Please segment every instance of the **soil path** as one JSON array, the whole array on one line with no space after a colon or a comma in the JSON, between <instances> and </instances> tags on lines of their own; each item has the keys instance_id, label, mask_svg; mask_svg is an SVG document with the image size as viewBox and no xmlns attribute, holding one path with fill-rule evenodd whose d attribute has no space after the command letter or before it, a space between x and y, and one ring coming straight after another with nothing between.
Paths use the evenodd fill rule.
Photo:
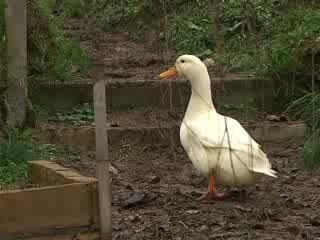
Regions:
<instances>
[{"instance_id":1,"label":"soil path","mask_svg":"<svg viewBox=\"0 0 320 240\"><path fill-rule=\"evenodd\" d=\"M81 46L88 54L93 61L93 67L90 74L91 78L104 78L108 80L152 80L156 79L161 71L174 63L175 59L175 53L172 51L160 49L159 44L155 44L152 39L146 43L145 41L134 41L130 38L129 34L125 32L117 33L110 33L102 30L97 19L91 18L85 19L67 19L64 26L64 30L67 36L80 42Z\"/></svg>"},{"instance_id":2,"label":"soil path","mask_svg":"<svg viewBox=\"0 0 320 240\"><path fill-rule=\"evenodd\" d=\"M313 175L304 170L302 160L299 156L301 141L294 140L283 143L262 144L278 174L278 179L264 178L255 186L246 189L247 194L237 193L230 199L209 205L199 203L196 198L206 191L206 179L198 175L185 153L179 146L175 150L176 159L172 158L171 149L167 147L153 146L136 146L124 141L123 147L111 149L110 157L113 166L112 177L113 199L113 229L114 239L147 240L166 240L170 239L181 240L218 240L222 239L235 240L288 240L293 239L320 240L320 202L319 198L320 180L319 175ZM88 176L95 176L95 168L94 153L92 152L85 163L78 158L60 161L64 165L73 168Z\"/></svg>"}]
</instances>

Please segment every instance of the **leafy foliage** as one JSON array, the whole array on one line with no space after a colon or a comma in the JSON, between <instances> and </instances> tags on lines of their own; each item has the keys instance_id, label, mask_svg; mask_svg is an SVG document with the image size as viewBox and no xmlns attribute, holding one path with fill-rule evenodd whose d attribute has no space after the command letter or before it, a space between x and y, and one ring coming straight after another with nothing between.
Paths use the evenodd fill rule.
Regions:
<instances>
[{"instance_id":1,"label":"leafy foliage","mask_svg":"<svg viewBox=\"0 0 320 240\"><path fill-rule=\"evenodd\" d=\"M67 1L63 1L63 5L64 13L67 15L65 16L74 17L82 17L85 15L86 11L85 6L83 1L77 0L69 0Z\"/></svg>"},{"instance_id":2,"label":"leafy foliage","mask_svg":"<svg viewBox=\"0 0 320 240\"><path fill-rule=\"evenodd\" d=\"M226 115L234 117L237 119L240 119L244 121L252 120L256 119L258 111L258 108L256 103L254 99L250 97L244 97L243 102L244 103L238 104L221 104L218 108L219 111Z\"/></svg>"},{"instance_id":3,"label":"leafy foliage","mask_svg":"<svg viewBox=\"0 0 320 240\"><path fill-rule=\"evenodd\" d=\"M94 120L94 109L92 104L90 104L86 103L82 105L73 109L73 111L65 113L56 113L52 120L54 120L66 122L72 122L76 124L80 122L87 121L91 122L92 121Z\"/></svg>"},{"instance_id":4,"label":"leafy foliage","mask_svg":"<svg viewBox=\"0 0 320 240\"><path fill-rule=\"evenodd\" d=\"M303 149L303 153L305 166L309 169L319 169L320 167L320 133L318 129L316 132L312 133L305 143Z\"/></svg>"},{"instance_id":5,"label":"leafy foliage","mask_svg":"<svg viewBox=\"0 0 320 240\"><path fill-rule=\"evenodd\" d=\"M87 71L90 64L88 58L81 48L79 44L72 41L72 40L65 38L61 30L57 30L56 35L55 41L57 53L55 61L54 72L58 80L65 81L63 80L68 80L72 79L75 74L79 72L81 75L85 75Z\"/></svg>"},{"instance_id":6,"label":"leafy foliage","mask_svg":"<svg viewBox=\"0 0 320 240\"><path fill-rule=\"evenodd\" d=\"M81 76L87 73L87 71L90 65L88 58L77 43L65 37L63 31L61 30L63 26L63 18L52 15L55 8L55 1L51 0L46 0L42 1L38 0L29 0L28 11L28 49L30 53L29 62L29 71L31 75L36 75L39 79L43 76L63 81L67 80L71 80L76 76Z\"/></svg>"},{"instance_id":7,"label":"leafy foliage","mask_svg":"<svg viewBox=\"0 0 320 240\"><path fill-rule=\"evenodd\" d=\"M0 143L0 187L2 187L18 183L24 183L28 181L27 171L27 167L28 161L31 161L41 159L50 159L53 157L64 157L71 150L49 144L35 144L32 139L32 133L30 130L8 129L6 131L6 140Z\"/></svg>"},{"instance_id":8,"label":"leafy foliage","mask_svg":"<svg viewBox=\"0 0 320 240\"><path fill-rule=\"evenodd\" d=\"M204 18L200 16L190 19L185 16L180 16L169 19L169 28L167 33L169 41L173 43L179 55L188 53L189 54L200 55L206 52L211 53L210 49L212 49L214 44L213 39L209 37L209 33L210 21L208 18ZM194 37L189 37L192 35Z\"/></svg>"},{"instance_id":9,"label":"leafy foliage","mask_svg":"<svg viewBox=\"0 0 320 240\"><path fill-rule=\"evenodd\" d=\"M225 35L225 56L221 59L214 59L218 62L222 63L231 71L241 71L254 72L262 76L267 76L299 70L299 63L297 59L297 50L305 40L315 40L319 35L320 28L319 21L320 9L309 3L300 5L288 3L283 7L285 1L269 0L242 1L230 0L223 0L223 14L221 18L221 29ZM188 53L206 57L215 55L215 38L210 34L211 20L208 16L208 10L207 1L203 0L191 1L178 1L170 2L166 0L148 1L125 0L121 1L108 1L105 6L104 11L106 26L107 30L115 30L117 26L126 27L130 31L133 24L139 25L139 31L147 31L146 25L151 25L154 29L154 23L166 17L168 21L168 29L159 29L164 40L176 48L178 54ZM147 18L143 12L149 13Z\"/></svg>"},{"instance_id":10,"label":"leafy foliage","mask_svg":"<svg viewBox=\"0 0 320 240\"><path fill-rule=\"evenodd\" d=\"M295 118L301 119L305 121L310 128L315 128L320 129L320 94L317 92L313 93L308 93L292 102L287 108L287 112L293 116Z\"/></svg>"},{"instance_id":11,"label":"leafy foliage","mask_svg":"<svg viewBox=\"0 0 320 240\"><path fill-rule=\"evenodd\" d=\"M8 129L7 132L7 141L0 144L0 185L6 185L11 184L19 180L25 180L27 177L27 162L35 159L35 155L32 149L31 134L29 131L22 132L16 129Z\"/></svg>"},{"instance_id":12,"label":"leafy foliage","mask_svg":"<svg viewBox=\"0 0 320 240\"><path fill-rule=\"evenodd\" d=\"M315 40L319 37L320 33L320 27L319 23L320 19L320 9L309 7L297 7L299 8L290 9L285 16L281 15L275 18L273 22L274 28L271 32L271 37L269 49L270 49L270 56L271 60L270 69L273 73L279 72L283 72L287 71L292 72L292 67L298 64L297 59L297 52L298 48L302 45L304 41L309 40Z\"/></svg>"},{"instance_id":13,"label":"leafy foliage","mask_svg":"<svg viewBox=\"0 0 320 240\"><path fill-rule=\"evenodd\" d=\"M304 159L305 165L309 168L316 168L320 167L320 95L318 91L312 93L308 93L292 102L287 108L287 112L293 116L291 117L297 118L303 120L307 124L308 130L307 135L307 139L304 145L303 151L304 155Z\"/></svg>"}]
</instances>

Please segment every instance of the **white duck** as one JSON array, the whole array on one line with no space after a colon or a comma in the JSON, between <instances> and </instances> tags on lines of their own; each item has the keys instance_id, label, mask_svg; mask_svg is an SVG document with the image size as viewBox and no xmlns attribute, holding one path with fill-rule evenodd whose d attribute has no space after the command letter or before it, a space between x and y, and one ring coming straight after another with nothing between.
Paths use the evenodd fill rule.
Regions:
<instances>
[{"instance_id":1,"label":"white duck","mask_svg":"<svg viewBox=\"0 0 320 240\"><path fill-rule=\"evenodd\" d=\"M217 113L213 104L211 93L210 78L206 67L200 59L192 55L183 55L178 58L174 67L160 74L161 79L178 76L182 76L190 81L192 89L191 97L180 130L180 139L182 145L196 169L200 172L208 177L208 192L201 197L201 200L210 201L224 198L230 194L226 193L218 193L215 188L215 183L229 187L235 186L242 187L254 183L258 176L267 175L272 177L276 177L276 172L271 169L271 165L265 153L261 150L259 145L250 136L237 120Z\"/></svg>"}]
</instances>

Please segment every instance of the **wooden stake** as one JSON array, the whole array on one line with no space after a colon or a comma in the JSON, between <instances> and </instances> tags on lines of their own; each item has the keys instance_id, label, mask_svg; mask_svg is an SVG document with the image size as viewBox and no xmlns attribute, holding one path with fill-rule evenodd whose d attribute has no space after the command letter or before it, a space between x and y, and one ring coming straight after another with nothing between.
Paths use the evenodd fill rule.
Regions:
<instances>
[{"instance_id":1,"label":"wooden stake","mask_svg":"<svg viewBox=\"0 0 320 240\"><path fill-rule=\"evenodd\" d=\"M105 84L103 80L95 82L94 89L94 94L95 124L96 146L96 163L98 183L99 201L100 228L101 236L101 240L112 240L112 214L111 203L112 199L111 194L111 186L109 172L109 163L108 144L108 140L106 124L106 97Z\"/></svg>"}]
</instances>

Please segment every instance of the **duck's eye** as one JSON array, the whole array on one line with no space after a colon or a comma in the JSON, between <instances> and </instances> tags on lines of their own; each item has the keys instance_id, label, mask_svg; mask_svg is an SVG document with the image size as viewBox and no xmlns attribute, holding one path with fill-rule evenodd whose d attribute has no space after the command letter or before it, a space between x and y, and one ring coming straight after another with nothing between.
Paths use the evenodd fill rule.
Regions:
<instances>
[{"instance_id":1,"label":"duck's eye","mask_svg":"<svg viewBox=\"0 0 320 240\"><path fill-rule=\"evenodd\" d=\"M185 60L181 60L181 63L185 63Z\"/></svg>"}]
</instances>

